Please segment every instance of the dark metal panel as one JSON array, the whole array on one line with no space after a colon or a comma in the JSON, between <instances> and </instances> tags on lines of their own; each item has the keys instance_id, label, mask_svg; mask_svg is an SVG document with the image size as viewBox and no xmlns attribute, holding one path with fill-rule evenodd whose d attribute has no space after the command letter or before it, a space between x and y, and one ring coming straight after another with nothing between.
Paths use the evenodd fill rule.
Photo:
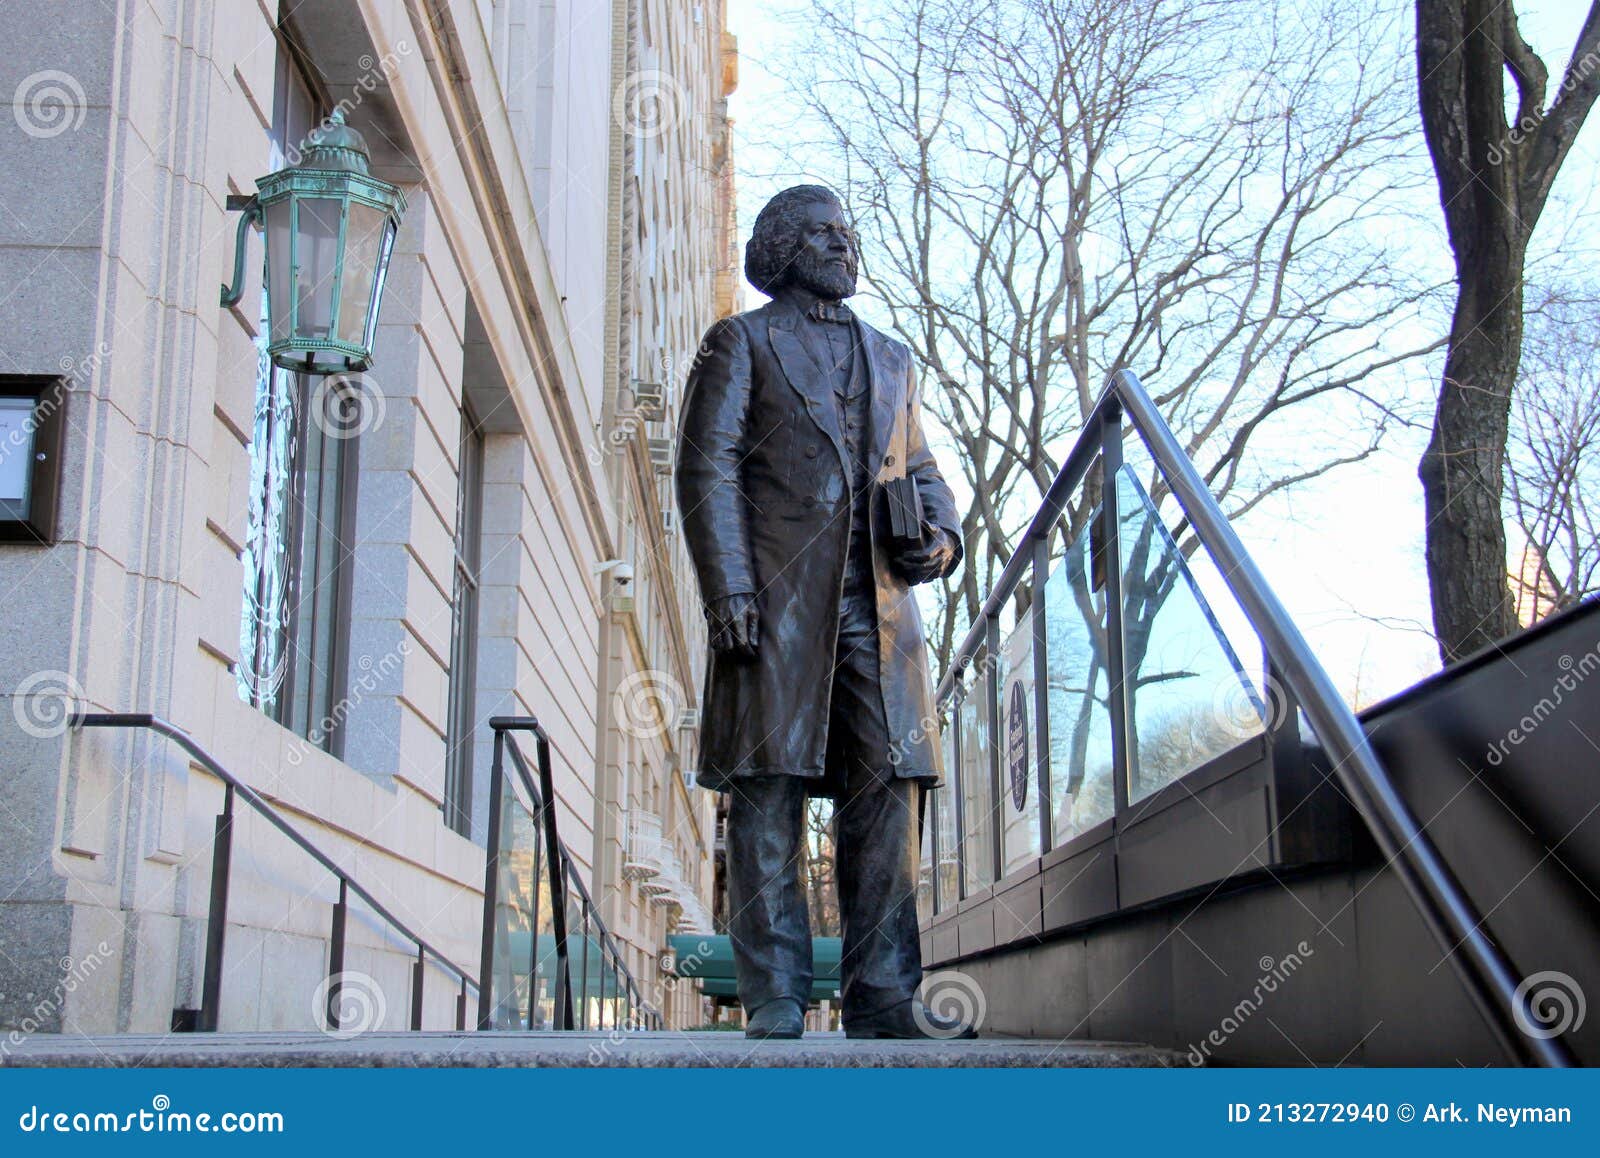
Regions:
<instances>
[{"instance_id":1,"label":"dark metal panel","mask_svg":"<svg viewBox=\"0 0 1600 1158\"><path fill-rule=\"evenodd\" d=\"M1270 821L1264 770L1258 767L1251 776L1242 775L1198 794L1185 806L1174 806L1118 834L1119 903L1125 908L1179 894L1268 866Z\"/></svg>"},{"instance_id":2,"label":"dark metal panel","mask_svg":"<svg viewBox=\"0 0 1600 1158\"><path fill-rule=\"evenodd\" d=\"M1026 938L1035 938L1041 931L1041 887L1038 874L1034 873L1003 889L997 889L992 905L995 943L1002 945Z\"/></svg>"},{"instance_id":3,"label":"dark metal panel","mask_svg":"<svg viewBox=\"0 0 1600 1158\"><path fill-rule=\"evenodd\" d=\"M960 954L964 956L989 950L995 946L995 925L992 898L985 898L982 902L957 913L958 946Z\"/></svg>"},{"instance_id":4,"label":"dark metal panel","mask_svg":"<svg viewBox=\"0 0 1600 1158\"><path fill-rule=\"evenodd\" d=\"M1041 927L1043 931L1065 928L1114 913L1118 905L1117 872L1114 840L1108 833L1101 841L1084 846L1069 856L1045 867L1041 874Z\"/></svg>"}]
</instances>

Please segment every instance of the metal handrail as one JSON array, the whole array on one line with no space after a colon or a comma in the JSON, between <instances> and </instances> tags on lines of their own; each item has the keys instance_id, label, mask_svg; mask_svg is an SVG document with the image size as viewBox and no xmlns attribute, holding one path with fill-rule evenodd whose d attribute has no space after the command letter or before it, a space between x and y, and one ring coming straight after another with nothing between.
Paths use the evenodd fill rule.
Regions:
<instances>
[{"instance_id":1,"label":"metal handrail","mask_svg":"<svg viewBox=\"0 0 1600 1158\"><path fill-rule=\"evenodd\" d=\"M1519 1032L1519 1015L1525 1015L1516 974L1504 953L1484 931L1484 921L1389 777L1360 724L1229 523L1194 464L1133 371L1116 372L1086 418L1084 431L1067 457L939 685L937 701L942 707L980 648L990 639L1005 601L1011 597L1104 445L1103 432L1125 415L1139 433L1178 502L1264 646L1278 676L1299 703L1312 728L1333 759L1333 769L1426 924L1456 970L1471 1000L1509 1058L1562 1068L1576 1064L1569 1048L1559 1037L1535 1038Z\"/></svg>"},{"instance_id":2,"label":"metal handrail","mask_svg":"<svg viewBox=\"0 0 1600 1158\"><path fill-rule=\"evenodd\" d=\"M462 988L457 1000L457 1029L464 1028L465 989L479 989L478 982L389 910L372 893L294 827L281 813L254 789L219 764L188 733L152 713L77 713L70 718L73 728L137 728L152 731L176 742L197 762L226 786L224 812L218 816L200 1020L200 1030L215 1030L220 999L221 970L226 921L228 873L231 863L232 801L236 794L339 881L340 898L336 905L330 959L329 1028L338 1029L337 996L343 956L344 924L348 895L352 891L392 927L418 946L418 966L430 956L445 970L458 978ZM420 1029L420 970L413 995L412 1029Z\"/></svg>"},{"instance_id":3,"label":"metal handrail","mask_svg":"<svg viewBox=\"0 0 1600 1158\"><path fill-rule=\"evenodd\" d=\"M557 954L556 1029L589 1028L586 999L575 1017L567 921L571 893L576 893L584 927L583 996L588 998L588 926L598 929L602 969L609 963L625 982L629 1025L660 1028L661 1014L643 998L643 990L630 971L559 834L555 810L549 736L534 717L498 715L488 721L494 737L488 852L486 860L484 918L481 973L492 977L494 913L498 903L500 842L500 813L506 756L542 827L544 848L553 852L556 870L550 878L561 882L559 904L552 887L552 928ZM537 781L515 739L516 731L534 735L538 762ZM490 1028L494 1016L490 984L480 988L478 1028ZM531 940L537 960L537 914L535 910ZM531 993L528 1014L531 1027L534 1010Z\"/></svg>"}]
</instances>

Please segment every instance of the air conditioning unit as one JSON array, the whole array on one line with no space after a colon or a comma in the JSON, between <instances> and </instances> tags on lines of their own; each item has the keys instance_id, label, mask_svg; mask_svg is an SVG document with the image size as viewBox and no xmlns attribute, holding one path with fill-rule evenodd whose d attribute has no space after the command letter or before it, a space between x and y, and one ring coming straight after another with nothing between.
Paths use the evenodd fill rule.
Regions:
<instances>
[{"instance_id":1,"label":"air conditioning unit","mask_svg":"<svg viewBox=\"0 0 1600 1158\"><path fill-rule=\"evenodd\" d=\"M670 506L662 510L661 519L663 533L670 535L675 533L676 529L676 513Z\"/></svg>"},{"instance_id":2,"label":"air conditioning unit","mask_svg":"<svg viewBox=\"0 0 1600 1158\"><path fill-rule=\"evenodd\" d=\"M680 711L678 726L679 730L697 730L700 725L700 713L698 709L687 708Z\"/></svg>"},{"instance_id":3,"label":"air conditioning unit","mask_svg":"<svg viewBox=\"0 0 1600 1158\"><path fill-rule=\"evenodd\" d=\"M658 474L670 474L672 468L673 448L673 440L665 437L652 437L647 440L648 453L650 462Z\"/></svg>"},{"instance_id":4,"label":"air conditioning unit","mask_svg":"<svg viewBox=\"0 0 1600 1158\"><path fill-rule=\"evenodd\" d=\"M665 383L649 382L634 379L631 384L635 410L639 416L649 420L659 420L665 417L668 399L668 391Z\"/></svg>"}]
</instances>

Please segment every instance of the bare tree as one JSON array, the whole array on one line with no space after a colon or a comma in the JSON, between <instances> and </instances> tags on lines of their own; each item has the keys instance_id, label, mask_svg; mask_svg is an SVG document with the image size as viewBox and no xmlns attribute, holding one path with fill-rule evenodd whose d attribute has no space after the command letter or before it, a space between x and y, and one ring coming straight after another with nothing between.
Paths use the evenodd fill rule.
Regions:
<instances>
[{"instance_id":1,"label":"bare tree","mask_svg":"<svg viewBox=\"0 0 1600 1158\"><path fill-rule=\"evenodd\" d=\"M808 800L806 815L806 839L803 846L804 863L802 871L806 887L813 936L840 936L841 922L838 900L836 861L833 820L834 808L831 800L819 797Z\"/></svg>"},{"instance_id":2,"label":"bare tree","mask_svg":"<svg viewBox=\"0 0 1600 1158\"><path fill-rule=\"evenodd\" d=\"M1506 465L1508 516L1525 543L1521 564L1512 568L1512 586L1519 622L1528 624L1569 607L1600 588L1600 333L1594 324L1600 295L1546 292L1528 315Z\"/></svg>"},{"instance_id":3,"label":"bare tree","mask_svg":"<svg viewBox=\"0 0 1600 1158\"><path fill-rule=\"evenodd\" d=\"M1407 161L1409 117L1394 15L1338 0L1309 5L1207 0L904 0L847 4L826 0L811 12L799 52L812 139L796 136L808 170L840 172L863 234L869 286L887 307L894 330L930 372L923 399L953 440L965 479L967 557L929 639L948 657L1112 370L1126 365L1141 373L1230 516L1243 515L1273 494L1373 452L1402 390L1396 380L1418 350L1393 342L1379 324L1419 313L1431 292L1389 248L1395 189L1426 180L1420 156ZM1098 501L1091 492L1070 513L1069 540ZM1316 431L1286 447L1284 418ZM1152 476L1146 486L1158 502L1166 492Z\"/></svg>"},{"instance_id":4,"label":"bare tree","mask_svg":"<svg viewBox=\"0 0 1600 1158\"><path fill-rule=\"evenodd\" d=\"M1551 98L1547 66L1522 36L1513 0L1416 0L1416 25L1421 119L1433 162L1457 274L1457 296L1431 439L1419 466L1427 516L1426 551L1434 624L1442 659L1447 663L1510 632L1516 624L1506 578L1502 492L1513 385L1517 379L1523 334L1523 276L1528 246L1556 176L1600 90L1600 0L1591 5L1562 80ZM1516 86L1515 122L1507 122L1505 80L1508 73Z\"/></svg>"}]
</instances>

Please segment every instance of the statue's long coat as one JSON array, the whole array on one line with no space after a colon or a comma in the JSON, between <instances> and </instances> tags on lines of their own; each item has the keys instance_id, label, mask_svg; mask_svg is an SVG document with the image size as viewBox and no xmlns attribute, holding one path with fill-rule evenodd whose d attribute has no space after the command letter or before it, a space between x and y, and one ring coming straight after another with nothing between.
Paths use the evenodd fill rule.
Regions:
<instances>
[{"instance_id":1,"label":"statue's long coat","mask_svg":"<svg viewBox=\"0 0 1600 1158\"><path fill-rule=\"evenodd\" d=\"M689 377L676 450L676 484L683 532L705 602L739 592L754 592L760 619L756 659L711 652L702 707L699 783L723 790L733 778L778 774L823 778L829 725L829 705L850 521L850 475L837 407L828 379L795 332L802 319L797 307L780 298L760 308L720 321L707 333ZM887 517L881 490L872 507L881 684L894 764L901 777L937 777L942 771L928 665L917 603L905 580L891 566L884 542ZM928 521L947 530L960 548L960 525L952 495L925 443L911 358L906 347L859 322L872 395L867 459L877 480L915 475Z\"/></svg>"}]
</instances>

